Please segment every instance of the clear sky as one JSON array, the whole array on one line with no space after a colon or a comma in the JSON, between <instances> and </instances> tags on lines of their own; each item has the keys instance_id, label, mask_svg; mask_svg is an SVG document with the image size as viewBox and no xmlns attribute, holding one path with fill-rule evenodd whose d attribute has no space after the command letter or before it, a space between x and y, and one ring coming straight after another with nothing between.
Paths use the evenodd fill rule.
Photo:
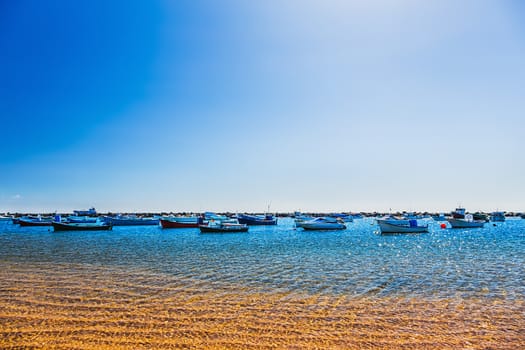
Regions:
<instances>
[{"instance_id":1,"label":"clear sky","mask_svg":"<svg viewBox=\"0 0 525 350\"><path fill-rule=\"evenodd\" d=\"M211 1L53 1L0 1L0 211L67 211L95 206L99 211L264 211L270 202L272 211L450 210L459 204L471 210L525 210L525 5L520 1L471 0L384 1L247 1L241 0Z\"/></svg>"}]
</instances>

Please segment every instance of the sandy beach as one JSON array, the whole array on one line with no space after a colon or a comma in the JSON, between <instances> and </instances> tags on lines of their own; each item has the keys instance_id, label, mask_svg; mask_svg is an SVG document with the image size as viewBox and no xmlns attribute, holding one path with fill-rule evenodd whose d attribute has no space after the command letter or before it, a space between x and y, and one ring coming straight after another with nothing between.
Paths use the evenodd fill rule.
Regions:
<instances>
[{"instance_id":1,"label":"sandy beach","mask_svg":"<svg viewBox=\"0 0 525 350\"><path fill-rule=\"evenodd\" d=\"M523 300L483 299L449 299L427 300L408 298L355 297L316 295L293 293L252 293L245 289L214 289L213 285L192 284L162 275L142 271L119 268L33 264L29 265L3 263L0 275L0 348L69 349L231 348L265 349L276 348L302 349L327 348L480 349L487 348L512 349L525 348L525 304Z\"/></svg>"}]
</instances>

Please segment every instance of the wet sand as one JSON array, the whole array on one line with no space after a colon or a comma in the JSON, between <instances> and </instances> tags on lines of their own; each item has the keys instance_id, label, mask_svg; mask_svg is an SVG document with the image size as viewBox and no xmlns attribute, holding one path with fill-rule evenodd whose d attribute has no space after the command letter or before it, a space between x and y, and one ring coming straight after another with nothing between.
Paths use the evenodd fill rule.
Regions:
<instances>
[{"instance_id":1,"label":"wet sand","mask_svg":"<svg viewBox=\"0 0 525 350\"><path fill-rule=\"evenodd\" d=\"M264 349L277 348L302 349L336 348L385 349L395 348L412 349L512 349L525 348L525 304L524 300L488 299L443 299L385 298L372 295L359 297L310 295L297 292L285 293L253 293L249 290L214 286L202 281L193 281L144 271L80 265L31 265L0 263L0 348L69 349L234 348Z\"/></svg>"}]
</instances>

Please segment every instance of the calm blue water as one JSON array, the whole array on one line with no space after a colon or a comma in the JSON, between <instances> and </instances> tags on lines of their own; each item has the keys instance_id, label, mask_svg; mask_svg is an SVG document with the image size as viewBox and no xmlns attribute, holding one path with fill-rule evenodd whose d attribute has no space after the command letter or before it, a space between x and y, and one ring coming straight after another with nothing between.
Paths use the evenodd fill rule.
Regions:
<instances>
[{"instance_id":1,"label":"calm blue water","mask_svg":"<svg viewBox=\"0 0 525 350\"><path fill-rule=\"evenodd\" d=\"M50 232L48 228L23 228L7 223L0 223L0 268L14 264L49 264L97 266L144 271L165 276L205 289L239 289L256 292L269 291L311 293L315 294L382 297L389 296L438 298L461 297L479 297L521 299L525 298L525 220L509 220L494 227L491 222L482 229L458 230L442 230L434 222L430 234L382 236L375 234L377 228L369 218L349 223L347 231L321 232L306 232L294 229L292 219L281 219L277 227L251 227L248 234L200 234L197 229L162 229L158 227L116 227L110 232Z\"/></svg>"}]
</instances>

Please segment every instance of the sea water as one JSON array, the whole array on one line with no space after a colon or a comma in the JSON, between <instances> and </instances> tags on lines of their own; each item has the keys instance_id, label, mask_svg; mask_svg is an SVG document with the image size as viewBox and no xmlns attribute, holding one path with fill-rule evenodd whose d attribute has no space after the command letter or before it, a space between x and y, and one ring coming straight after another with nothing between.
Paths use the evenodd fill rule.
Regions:
<instances>
[{"instance_id":1,"label":"sea water","mask_svg":"<svg viewBox=\"0 0 525 350\"><path fill-rule=\"evenodd\" d=\"M0 268L11 268L15 266L59 266L63 273L73 273L77 270L105 271L109 269L160 276L156 282L160 288L174 284L185 285L204 291L241 291L245 293L270 292L355 297L390 297L435 299L456 298L525 299L525 220L511 218L502 223L487 223L483 229L441 229L438 223L430 221L430 233L421 234L380 236L374 219L357 219L341 231L305 231L295 228L292 218L280 218L277 226L252 226L247 233L215 234L201 234L198 229L165 229L155 226L114 227L112 231L88 232L53 232L49 227L20 227L7 222L0 223Z\"/></svg>"}]
</instances>

